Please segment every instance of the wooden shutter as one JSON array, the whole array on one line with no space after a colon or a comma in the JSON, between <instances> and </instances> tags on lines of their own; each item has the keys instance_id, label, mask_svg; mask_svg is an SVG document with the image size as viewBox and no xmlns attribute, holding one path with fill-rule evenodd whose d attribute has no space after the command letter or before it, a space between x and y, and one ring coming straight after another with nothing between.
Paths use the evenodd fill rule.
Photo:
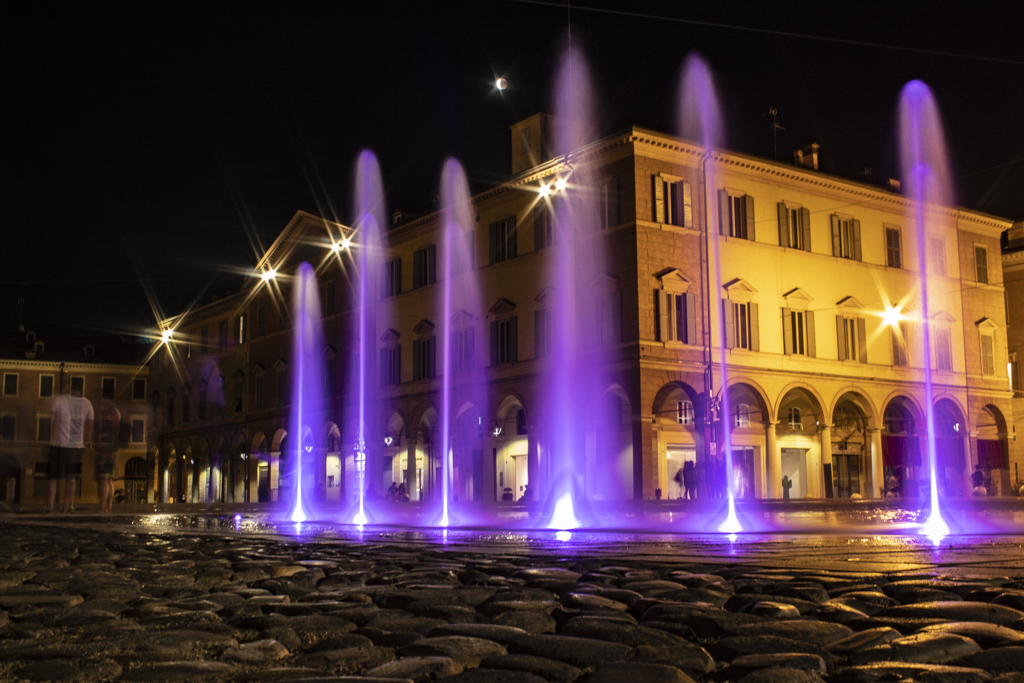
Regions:
<instances>
[{"instance_id":1,"label":"wooden shutter","mask_svg":"<svg viewBox=\"0 0 1024 683\"><path fill-rule=\"evenodd\" d=\"M810 211L806 208L800 208L801 226L803 241L803 250L810 252L812 250L811 245Z\"/></svg>"},{"instance_id":2,"label":"wooden shutter","mask_svg":"<svg viewBox=\"0 0 1024 683\"><path fill-rule=\"evenodd\" d=\"M756 241L755 225L754 202L753 196L748 194L744 196L745 204L746 238L751 241Z\"/></svg>"},{"instance_id":3,"label":"wooden shutter","mask_svg":"<svg viewBox=\"0 0 1024 683\"><path fill-rule=\"evenodd\" d=\"M430 378L437 376L436 373L436 336L431 336L427 341L427 361L426 376Z\"/></svg>"},{"instance_id":4,"label":"wooden shutter","mask_svg":"<svg viewBox=\"0 0 1024 683\"><path fill-rule=\"evenodd\" d=\"M663 290L655 290L656 319L658 325L657 334L658 340L664 342L669 341L671 337L670 333L669 298L668 293Z\"/></svg>"},{"instance_id":5,"label":"wooden shutter","mask_svg":"<svg viewBox=\"0 0 1024 683\"><path fill-rule=\"evenodd\" d=\"M499 355L499 323L493 320L490 324L490 365L493 367L498 365Z\"/></svg>"},{"instance_id":6,"label":"wooden shutter","mask_svg":"<svg viewBox=\"0 0 1024 683\"><path fill-rule=\"evenodd\" d=\"M683 216L683 226L689 228L693 228L693 218L692 191L691 184L685 181L681 181L683 203L681 208Z\"/></svg>"},{"instance_id":7,"label":"wooden shutter","mask_svg":"<svg viewBox=\"0 0 1024 683\"><path fill-rule=\"evenodd\" d=\"M379 378L379 382L380 386L387 386L387 379L389 368L389 360L388 349L382 348L380 351ZM280 380L279 383L279 395L281 395L280 388Z\"/></svg>"},{"instance_id":8,"label":"wooden shutter","mask_svg":"<svg viewBox=\"0 0 1024 683\"><path fill-rule=\"evenodd\" d=\"M398 295L402 293L402 273L401 266L402 262L400 258L394 260L395 269L394 270L394 294Z\"/></svg>"},{"instance_id":9,"label":"wooden shutter","mask_svg":"<svg viewBox=\"0 0 1024 683\"><path fill-rule=\"evenodd\" d=\"M607 214L606 219L608 227L616 226L620 223L619 206L619 185L618 178L613 177L607 185Z\"/></svg>"},{"instance_id":10,"label":"wooden shutter","mask_svg":"<svg viewBox=\"0 0 1024 683\"><path fill-rule=\"evenodd\" d=\"M435 282L437 277L436 270L436 245L430 245L427 250L427 271L426 284L431 284Z\"/></svg>"},{"instance_id":11,"label":"wooden shutter","mask_svg":"<svg viewBox=\"0 0 1024 683\"><path fill-rule=\"evenodd\" d=\"M845 318L841 315L837 315L836 318L837 342L838 348L838 360L848 360L848 351L846 346L845 325Z\"/></svg>"},{"instance_id":12,"label":"wooden shutter","mask_svg":"<svg viewBox=\"0 0 1024 683\"><path fill-rule=\"evenodd\" d=\"M393 349L393 384L397 385L401 383L401 345L396 345Z\"/></svg>"},{"instance_id":13,"label":"wooden shutter","mask_svg":"<svg viewBox=\"0 0 1024 683\"><path fill-rule=\"evenodd\" d=\"M794 353L793 342L793 335L792 312L790 308L782 308L782 316L784 343L784 354L791 355Z\"/></svg>"},{"instance_id":14,"label":"wooden shutter","mask_svg":"<svg viewBox=\"0 0 1024 683\"><path fill-rule=\"evenodd\" d=\"M808 357L816 357L816 341L815 316L813 311L806 311L805 314L806 338L806 349Z\"/></svg>"},{"instance_id":15,"label":"wooden shutter","mask_svg":"<svg viewBox=\"0 0 1024 683\"><path fill-rule=\"evenodd\" d=\"M516 216L512 215L507 220L507 252L509 260L517 256L517 239Z\"/></svg>"},{"instance_id":16,"label":"wooden shutter","mask_svg":"<svg viewBox=\"0 0 1024 683\"><path fill-rule=\"evenodd\" d=\"M498 222L492 222L489 226L489 263L493 264L497 261L498 247Z\"/></svg>"},{"instance_id":17,"label":"wooden shutter","mask_svg":"<svg viewBox=\"0 0 1024 683\"><path fill-rule=\"evenodd\" d=\"M670 295L669 301L672 308L672 333L676 341L683 342L686 338L685 324L686 322L686 314L682 295Z\"/></svg>"},{"instance_id":18,"label":"wooden shutter","mask_svg":"<svg viewBox=\"0 0 1024 683\"><path fill-rule=\"evenodd\" d=\"M423 274L423 263L425 260L423 250L414 252L413 267L413 287L416 288L421 286L426 283Z\"/></svg>"},{"instance_id":19,"label":"wooden shutter","mask_svg":"<svg viewBox=\"0 0 1024 683\"><path fill-rule=\"evenodd\" d=\"M413 340L413 375L414 381L423 378L423 369L421 359L422 346L423 342L420 340Z\"/></svg>"},{"instance_id":20,"label":"wooden shutter","mask_svg":"<svg viewBox=\"0 0 1024 683\"><path fill-rule=\"evenodd\" d=\"M697 339L696 330L696 316L695 295L691 293L687 293L683 295L685 304L686 314L686 338L683 342L689 344L695 344Z\"/></svg>"},{"instance_id":21,"label":"wooden shutter","mask_svg":"<svg viewBox=\"0 0 1024 683\"><path fill-rule=\"evenodd\" d=\"M861 238L861 230L860 221L856 219L851 220L851 225L853 233L854 245L854 259L858 261L862 261Z\"/></svg>"},{"instance_id":22,"label":"wooden shutter","mask_svg":"<svg viewBox=\"0 0 1024 683\"><path fill-rule=\"evenodd\" d=\"M467 342L468 350L467 354L468 358L468 365L467 370L473 370L475 367L475 327L468 328Z\"/></svg>"},{"instance_id":23,"label":"wooden shutter","mask_svg":"<svg viewBox=\"0 0 1024 683\"><path fill-rule=\"evenodd\" d=\"M721 235L730 235L730 198L725 189L719 191L719 226Z\"/></svg>"},{"instance_id":24,"label":"wooden shutter","mask_svg":"<svg viewBox=\"0 0 1024 683\"><path fill-rule=\"evenodd\" d=\"M619 344L622 340L622 295L620 291L616 290L609 295L611 338L611 342Z\"/></svg>"},{"instance_id":25,"label":"wooden shutter","mask_svg":"<svg viewBox=\"0 0 1024 683\"><path fill-rule=\"evenodd\" d=\"M726 347L730 349L735 348L736 344L735 319L735 305L731 302L727 300L722 300L721 311L724 323L723 327L725 338L723 341Z\"/></svg>"},{"instance_id":26,"label":"wooden shutter","mask_svg":"<svg viewBox=\"0 0 1024 683\"><path fill-rule=\"evenodd\" d=\"M508 362L513 363L517 362L518 358L518 341L517 316L514 316L509 319L508 328L508 347L509 351L508 358Z\"/></svg>"},{"instance_id":27,"label":"wooden shutter","mask_svg":"<svg viewBox=\"0 0 1024 683\"><path fill-rule=\"evenodd\" d=\"M750 350L755 351L759 351L759 311L758 304L752 302L748 304L748 311L750 331Z\"/></svg>"},{"instance_id":28,"label":"wooden shutter","mask_svg":"<svg viewBox=\"0 0 1024 683\"><path fill-rule=\"evenodd\" d=\"M858 349L858 361L862 363L867 363L866 336L866 321L862 318L857 318L857 325Z\"/></svg>"},{"instance_id":29,"label":"wooden shutter","mask_svg":"<svg viewBox=\"0 0 1024 683\"><path fill-rule=\"evenodd\" d=\"M834 214L830 216L831 222L832 246L833 256L839 257L842 255L841 248L841 229L839 217Z\"/></svg>"},{"instance_id":30,"label":"wooden shutter","mask_svg":"<svg viewBox=\"0 0 1024 683\"><path fill-rule=\"evenodd\" d=\"M544 242L545 222L547 206L545 201L542 198L534 208L533 216L534 218L533 226L534 234L534 250L538 251L544 248L545 244Z\"/></svg>"},{"instance_id":31,"label":"wooden shutter","mask_svg":"<svg viewBox=\"0 0 1024 683\"><path fill-rule=\"evenodd\" d=\"M546 327L545 310L535 310L535 358L539 358L547 355L547 350L544 344Z\"/></svg>"},{"instance_id":32,"label":"wooden shutter","mask_svg":"<svg viewBox=\"0 0 1024 683\"><path fill-rule=\"evenodd\" d=\"M653 222L664 222L665 210L665 204L664 187L662 179L657 174L653 176L654 214Z\"/></svg>"},{"instance_id":33,"label":"wooden shutter","mask_svg":"<svg viewBox=\"0 0 1024 683\"><path fill-rule=\"evenodd\" d=\"M784 203L780 202L777 205L779 237L779 245L782 247L790 247L788 217L789 219L789 211Z\"/></svg>"}]
</instances>

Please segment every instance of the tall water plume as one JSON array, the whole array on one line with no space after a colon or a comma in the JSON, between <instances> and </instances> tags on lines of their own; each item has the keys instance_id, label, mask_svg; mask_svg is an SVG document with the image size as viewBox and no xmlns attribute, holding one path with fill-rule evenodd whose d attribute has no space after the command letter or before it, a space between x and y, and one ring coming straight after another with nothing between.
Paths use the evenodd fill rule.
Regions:
<instances>
[{"instance_id":1,"label":"tall water plume","mask_svg":"<svg viewBox=\"0 0 1024 683\"><path fill-rule=\"evenodd\" d=\"M714 222L707 207L718 205L709 201L716 187L712 157L715 150L720 149L724 142L722 117L713 76L705 61L698 54L691 54L685 60L679 92L678 113L678 130L682 137L696 142L704 148L702 163L704 185L700 204L703 208L705 235L708 246L709 290L706 294L710 303L711 319L717 322L718 346L710 345L711 354L717 350L722 386L719 412L726 473L728 507L726 517L719 527L719 531L733 533L741 529L735 514L735 497L732 456L731 411L728 391L726 325L726 312L719 300L724 278L721 268L720 233L711 227ZM711 395L714 363L710 363L705 390ZM705 420L712 420L711 411L706 411Z\"/></svg>"},{"instance_id":2,"label":"tall water plume","mask_svg":"<svg viewBox=\"0 0 1024 683\"><path fill-rule=\"evenodd\" d=\"M383 232L386 228L384 195L378 161L372 151L364 150L357 157L353 193L354 216L353 225L354 231L350 247L356 267L354 286L355 319L350 325L351 364L348 411L346 422L354 438L352 445L357 494L357 507L354 513L347 513L343 521L358 524L367 524L366 491L380 483L372 480L380 460L380 444L382 437L377 434L381 421L375 412L378 381L374 372L377 367L377 287L382 285Z\"/></svg>"},{"instance_id":3,"label":"tall water plume","mask_svg":"<svg viewBox=\"0 0 1024 683\"><path fill-rule=\"evenodd\" d=\"M562 55L554 86L554 150L562 162L555 188L563 187L551 196L555 207L553 258L549 260L554 291L551 344L547 370L550 379L546 407L539 420L544 447L542 471L550 472L550 480L544 483L549 505L549 527L563 530L578 527L579 504L587 491L585 447L586 443L587 405L604 390L606 372L592 351L597 312L596 307L584 305L594 300L593 289L596 280L606 268L603 237L600 232L597 198L590 162L579 150L595 137L594 118L597 106L590 71L582 51L570 45Z\"/></svg>"},{"instance_id":4,"label":"tall water plume","mask_svg":"<svg viewBox=\"0 0 1024 683\"><path fill-rule=\"evenodd\" d=\"M442 513L440 525L449 525L449 502L460 492L464 499L479 497L483 491L473 491L471 482L459 482L459 492L453 492L453 472L457 457L469 461L461 463L460 472L473 471L482 464L471 460L473 449L464 449L456 455L453 443L457 420L464 415L473 416L472 409L479 415L490 414L484 404L486 393L479 391L483 378L476 368L474 349L482 308L476 270L473 266L472 237L474 218L467 180L461 164L452 157L444 162L441 179L441 280L437 293L441 315L441 397ZM478 420L462 420L463 431L469 431L459 443L468 441L479 431Z\"/></svg>"},{"instance_id":5,"label":"tall water plume","mask_svg":"<svg viewBox=\"0 0 1024 683\"><path fill-rule=\"evenodd\" d=\"M907 217L916 235L919 282L920 315L924 365L926 436L929 474L930 510L923 532L935 541L948 534L949 529L940 512L937 471L938 463L936 448L933 386L934 352L932 341L932 306L928 259L928 225L942 221L939 210L950 205L953 195L945 138L940 113L930 89L921 80L907 82L901 92L898 113L900 162L903 179L908 183L908 195L913 201Z\"/></svg>"},{"instance_id":6,"label":"tall water plume","mask_svg":"<svg viewBox=\"0 0 1024 683\"><path fill-rule=\"evenodd\" d=\"M313 268L305 262L300 265L295 278L292 295L293 341L291 415L289 425L289 452L285 458L288 465L287 489L290 506L289 520L301 523L311 518L315 487L316 458L315 453L317 426L322 424L325 396L323 381L323 338L322 321L317 282Z\"/></svg>"}]
</instances>

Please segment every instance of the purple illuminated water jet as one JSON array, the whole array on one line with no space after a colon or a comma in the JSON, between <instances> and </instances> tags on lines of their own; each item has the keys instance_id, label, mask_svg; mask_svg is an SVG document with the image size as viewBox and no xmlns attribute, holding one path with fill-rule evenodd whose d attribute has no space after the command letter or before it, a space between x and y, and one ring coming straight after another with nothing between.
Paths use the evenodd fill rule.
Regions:
<instances>
[{"instance_id":1,"label":"purple illuminated water jet","mask_svg":"<svg viewBox=\"0 0 1024 683\"><path fill-rule=\"evenodd\" d=\"M938 208L949 206L953 198L946 144L940 113L930 89L921 81L915 80L906 84L900 95L899 110L900 161L903 177L908 182L908 195L913 201L907 217L916 233L919 279L920 313L924 364L926 435L930 491L930 509L928 518L921 528L921 532L936 543L951 532L940 511L937 470L938 460L936 449L933 384L934 357L931 341L931 310L926 226L928 221L941 222Z\"/></svg>"}]
</instances>

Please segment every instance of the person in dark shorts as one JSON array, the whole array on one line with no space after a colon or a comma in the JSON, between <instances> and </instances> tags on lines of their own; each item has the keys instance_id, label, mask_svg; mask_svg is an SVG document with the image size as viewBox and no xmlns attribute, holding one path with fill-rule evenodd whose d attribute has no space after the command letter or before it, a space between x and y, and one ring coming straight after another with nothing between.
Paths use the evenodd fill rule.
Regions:
<instances>
[{"instance_id":1,"label":"person in dark shorts","mask_svg":"<svg viewBox=\"0 0 1024 683\"><path fill-rule=\"evenodd\" d=\"M62 512L72 512L75 488L75 478L81 474L81 470L86 441L91 440L94 417L93 409L91 403L81 395L81 389L72 390L70 378L64 377L62 381L63 393L52 401L52 433L49 466L49 493L47 511L52 513L55 508L59 480L63 479L65 483Z\"/></svg>"},{"instance_id":2,"label":"person in dark shorts","mask_svg":"<svg viewBox=\"0 0 1024 683\"><path fill-rule=\"evenodd\" d=\"M94 474L97 484L100 513L111 513L113 498L113 479L115 471L118 436L120 431L120 413L112 406L104 415L99 435L95 459ZM109 433L104 432L109 429Z\"/></svg>"}]
</instances>

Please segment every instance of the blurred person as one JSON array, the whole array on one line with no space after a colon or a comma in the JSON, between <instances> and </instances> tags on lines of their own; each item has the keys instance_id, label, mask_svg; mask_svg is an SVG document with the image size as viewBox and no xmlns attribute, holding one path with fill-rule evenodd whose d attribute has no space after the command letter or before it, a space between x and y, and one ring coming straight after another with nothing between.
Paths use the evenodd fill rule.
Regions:
<instances>
[{"instance_id":1,"label":"blurred person","mask_svg":"<svg viewBox=\"0 0 1024 683\"><path fill-rule=\"evenodd\" d=\"M83 397L81 389L72 389L70 378L66 382L62 381L62 393L52 402L52 430L49 469L49 491L47 512L54 512L57 498L58 481L62 479L66 482L62 505L62 512L67 513L73 512L73 507L76 476L81 474L82 462L86 443L92 439L94 414L91 402Z\"/></svg>"}]
</instances>

